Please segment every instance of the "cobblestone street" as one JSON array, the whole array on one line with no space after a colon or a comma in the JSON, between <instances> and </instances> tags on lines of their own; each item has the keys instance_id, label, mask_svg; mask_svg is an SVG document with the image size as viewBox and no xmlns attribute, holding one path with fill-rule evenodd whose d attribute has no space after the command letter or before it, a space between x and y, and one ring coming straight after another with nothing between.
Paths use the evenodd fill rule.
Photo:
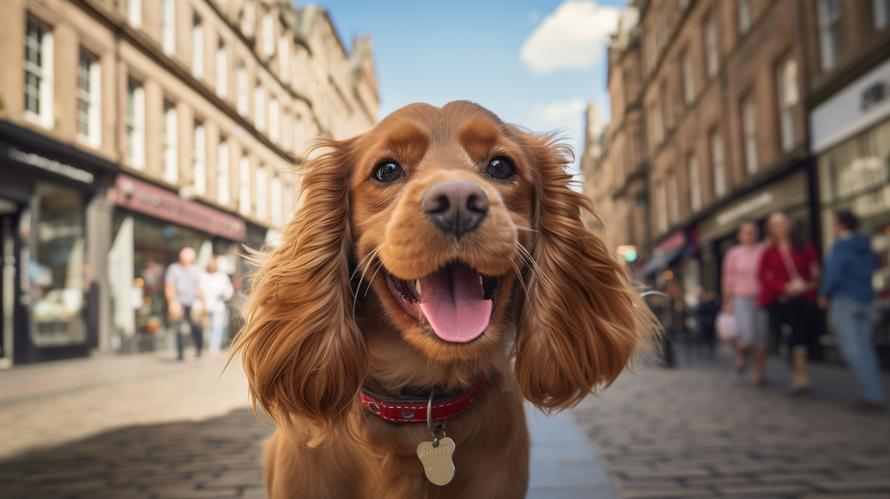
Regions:
<instances>
[{"instance_id":1,"label":"cobblestone street","mask_svg":"<svg viewBox=\"0 0 890 499\"><path fill-rule=\"evenodd\" d=\"M265 498L261 472L261 441L272 432L272 426L255 416L248 406L246 383L237 360L223 372L225 359L217 357L179 363L152 355L105 357L21 367L0 372L0 499L110 499ZM544 499L612 499L617 497L589 442L568 413L549 418L536 411L529 416L533 445L529 497Z\"/></svg>"},{"instance_id":2,"label":"cobblestone street","mask_svg":"<svg viewBox=\"0 0 890 499\"><path fill-rule=\"evenodd\" d=\"M749 380L738 378L726 365L721 370L706 362L671 370L643 365L624 375L599 398L587 398L573 413L592 439L619 495L627 499L715 497L762 498L890 498L890 417L886 414L866 414L851 412L849 403L854 393L850 377L842 368L821 366L813 369L815 396L792 400L785 394L787 371L777 359L771 359L769 369L770 387L758 390Z\"/></svg>"},{"instance_id":3,"label":"cobblestone street","mask_svg":"<svg viewBox=\"0 0 890 499\"><path fill-rule=\"evenodd\" d=\"M890 417L886 414L861 414L850 411L851 380L844 369L823 366L814 369L815 396L793 401L783 393L787 371L777 359L770 360L770 387L760 390L731 373L725 364L686 360L678 370L663 370L644 363L622 377L600 397L590 397L571 413L546 417L537 412L529 414L533 445L529 498L683 498L687 497L866 498L888 497L890 486ZM0 371L0 498L117 498L136 499L265 497L260 466L261 441L273 430L247 406L246 383L237 362L223 372L223 357L177 363L155 356L100 357Z\"/></svg>"}]
</instances>

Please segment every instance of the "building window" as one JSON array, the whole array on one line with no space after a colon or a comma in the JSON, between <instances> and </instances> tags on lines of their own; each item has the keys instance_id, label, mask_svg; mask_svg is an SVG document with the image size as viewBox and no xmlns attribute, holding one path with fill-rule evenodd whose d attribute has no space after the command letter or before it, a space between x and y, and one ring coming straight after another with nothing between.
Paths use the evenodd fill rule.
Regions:
<instances>
[{"instance_id":1,"label":"building window","mask_svg":"<svg viewBox=\"0 0 890 499\"><path fill-rule=\"evenodd\" d=\"M229 151L227 139L221 136L217 151L217 200L222 205L228 205L230 201L230 176Z\"/></svg>"},{"instance_id":2,"label":"building window","mask_svg":"<svg viewBox=\"0 0 890 499\"><path fill-rule=\"evenodd\" d=\"M42 125L47 128L52 128L54 124L53 105L53 35L50 27L29 15L26 21L26 31L24 71L25 83L24 87L25 117Z\"/></svg>"},{"instance_id":3,"label":"building window","mask_svg":"<svg viewBox=\"0 0 890 499\"><path fill-rule=\"evenodd\" d=\"M670 223L673 224L678 223L680 218L679 211L679 199L677 178L675 172L669 172L667 184L668 184L668 204Z\"/></svg>"},{"instance_id":4,"label":"building window","mask_svg":"<svg viewBox=\"0 0 890 499\"><path fill-rule=\"evenodd\" d=\"M257 81L254 90L254 119L256 128L260 130L264 130L266 125L265 95L264 90L259 81Z\"/></svg>"},{"instance_id":5,"label":"building window","mask_svg":"<svg viewBox=\"0 0 890 499\"><path fill-rule=\"evenodd\" d=\"M192 32L192 71L195 77L200 78L204 77L204 38L202 22L200 17L196 15L193 17Z\"/></svg>"},{"instance_id":6,"label":"building window","mask_svg":"<svg viewBox=\"0 0 890 499\"><path fill-rule=\"evenodd\" d=\"M100 143L101 131L100 127L101 113L100 114L101 96L100 86L101 84L99 58L82 47L79 56L77 83L77 134L79 139L93 147L98 147Z\"/></svg>"},{"instance_id":7,"label":"building window","mask_svg":"<svg viewBox=\"0 0 890 499\"><path fill-rule=\"evenodd\" d=\"M717 198L722 197L726 192L727 187L726 178L726 169L724 156L722 139L718 129L714 128L709 133L709 144L712 170L714 194Z\"/></svg>"},{"instance_id":8,"label":"building window","mask_svg":"<svg viewBox=\"0 0 890 499\"><path fill-rule=\"evenodd\" d=\"M134 27L140 27L142 20L142 5L141 0L126 0L127 22Z\"/></svg>"},{"instance_id":9,"label":"building window","mask_svg":"<svg viewBox=\"0 0 890 499\"><path fill-rule=\"evenodd\" d=\"M716 76L719 70L719 50L718 37L715 19L715 14L711 13L708 17L705 23L704 28L706 67L707 74L709 78Z\"/></svg>"},{"instance_id":10,"label":"building window","mask_svg":"<svg viewBox=\"0 0 890 499\"><path fill-rule=\"evenodd\" d=\"M652 145L653 149L659 145L664 138L664 132L661 113L656 110L657 106L653 105L648 114L651 120L652 132L651 136L653 141Z\"/></svg>"},{"instance_id":11,"label":"building window","mask_svg":"<svg viewBox=\"0 0 890 499\"><path fill-rule=\"evenodd\" d=\"M196 195L204 195L206 192L206 137L205 128L202 122L196 120L193 131L193 148L192 155L193 187Z\"/></svg>"},{"instance_id":12,"label":"building window","mask_svg":"<svg viewBox=\"0 0 890 499\"><path fill-rule=\"evenodd\" d=\"M674 123L672 100L671 95L668 89L667 83L663 82L661 86L662 121L667 131L673 129Z\"/></svg>"},{"instance_id":13,"label":"building window","mask_svg":"<svg viewBox=\"0 0 890 499\"><path fill-rule=\"evenodd\" d=\"M819 0L819 8L820 52L822 69L828 71L834 67L840 52L840 24L841 14L839 0Z\"/></svg>"},{"instance_id":14,"label":"building window","mask_svg":"<svg viewBox=\"0 0 890 499\"><path fill-rule=\"evenodd\" d=\"M796 142L795 121L795 112L799 98L796 61L790 56L778 65L776 78L780 126L781 147L783 152L788 152L793 148Z\"/></svg>"},{"instance_id":15,"label":"building window","mask_svg":"<svg viewBox=\"0 0 890 499\"><path fill-rule=\"evenodd\" d=\"M693 212L697 211L701 208L702 202L699 169L697 158L694 154L689 156L687 163L689 188L690 192L690 205Z\"/></svg>"},{"instance_id":16,"label":"building window","mask_svg":"<svg viewBox=\"0 0 890 499\"><path fill-rule=\"evenodd\" d=\"M290 221L294 211L295 188L292 183L287 183L283 185L284 221L285 224Z\"/></svg>"},{"instance_id":17,"label":"building window","mask_svg":"<svg viewBox=\"0 0 890 499\"><path fill-rule=\"evenodd\" d=\"M251 191L250 187L251 183L250 163L249 159L246 155L242 155L239 164L239 185L238 189L239 193L239 211L245 215L249 215L251 210L251 199L250 195Z\"/></svg>"},{"instance_id":18,"label":"building window","mask_svg":"<svg viewBox=\"0 0 890 499\"><path fill-rule=\"evenodd\" d=\"M175 35L176 31L175 14L175 0L162 0L161 11L161 36L162 50L169 55L175 53Z\"/></svg>"},{"instance_id":19,"label":"building window","mask_svg":"<svg viewBox=\"0 0 890 499\"><path fill-rule=\"evenodd\" d=\"M86 239L85 201L79 189L52 183L37 182L34 189L36 209L35 225L40 229L33 231L33 244L26 275L39 291L32 294L33 319L32 339L37 346L57 347L85 342L87 331L84 323L86 262L88 245Z\"/></svg>"},{"instance_id":20,"label":"building window","mask_svg":"<svg viewBox=\"0 0 890 499\"><path fill-rule=\"evenodd\" d=\"M237 95L236 99L237 103L237 110L242 116L246 116L248 112L249 102L249 98L248 79L246 70L243 64L240 64L237 70Z\"/></svg>"},{"instance_id":21,"label":"building window","mask_svg":"<svg viewBox=\"0 0 890 499\"><path fill-rule=\"evenodd\" d=\"M873 12L874 24L877 29L882 29L890 23L890 0L873 0Z\"/></svg>"},{"instance_id":22,"label":"building window","mask_svg":"<svg viewBox=\"0 0 890 499\"><path fill-rule=\"evenodd\" d=\"M695 98L694 75L692 58L690 51L687 50L683 55L681 64L684 100L687 105L691 105Z\"/></svg>"},{"instance_id":23,"label":"building window","mask_svg":"<svg viewBox=\"0 0 890 499\"><path fill-rule=\"evenodd\" d=\"M669 222L668 221L668 206L667 195L664 184L660 184L656 190L658 198L657 207L657 213L656 213L659 232L663 232L667 231Z\"/></svg>"},{"instance_id":24,"label":"building window","mask_svg":"<svg viewBox=\"0 0 890 499\"><path fill-rule=\"evenodd\" d=\"M751 27L751 15L750 0L737 0L737 7L738 25L739 33L742 34L746 33Z\"/></svg>"},{"instance_id":25,"label":"building window","mask_svg":"<svg viewBox=\"0 0 890 499\"><path fill-rule=\"evenodd\" d=\"M269 107L269 133L271 141L277 144L280 139L279 102L273 97L270 102Z\"/></svg>"},{"instance_id":26,"label":"building window","mask_svg":"<svg viewBox=\"0 0 890 499\"><path fill-rule=\"evenodd\" d=\"M226 97L228 92L228 57L224 41L220 39L217 47L215 65L216 63L216 90L218 95L222 97Z\"/></svg>"},{"instance_id":27,"label":"building window","mask_svg":"<svg viewBox=\"0 0 890 499\"><path fill-rule=\"evenodd\" d=\"M178 117L176 107L174 103L165 99L164 102L164 111L162 124L163 128L162 132L163 164L163 176L165 181L175 184L178 180L179 175L178 160Z\"/></svg>"},{"instance_id":28,"label":"building window","mask_svg":"<svg viewBox=\"0 0 890 499\"><path fill-rule=\"evenodd\" d=\"M143 84L131 76L127 83L127 112L126 117L127 161L130 166L136 168L143 168L145 164L145 98Z\"/></svg>"},{"instance_id":29,"label":"building window","mask_svg":"<svg viewBox=\"0 0 890 499\"><path fill-rule=\"evenodd\" d=\"M758 155L756 128L756 104L753 96L750 92L742 101L741 106L744 155L744 160L745 168L748 174L753 174L757 172L758 168Z\"/></svg>"},{"instance_id":30,"label":"building window","mask_svg":"<svg viewBox=\"0 0 890 499\"><path fill-rule=\"evenodd\" d=\"M281 120L282 130L282 148L286 151L290 152L293 146L292 134L293 132L293 120L289 113L284 112L282 116L282 122Z\"/></svg>"},{"instance_id":31,"label":"building window","mask_svg":"<svg viewBox=\"0 0 890 499\"><path fill-rule=\"evenodd\" d=\"M240 16L240 24L241 30L247 37L251 37L254 35L255 23L255 9L254 0L248 0L242 8Z\"/></svg>"},{"instance_id":32,"label":"building window","mask_svg":"<svg viewBox=\"0 0 890 499\"><path fill-rule=\"evenodd\" d=\"M277 175L271 179L271 205L272 203L271 212L272 224L277 227L281 226L283 222L282 213L282 188L280 179Z\"/></svg>"},{"instance_id":33,"label":"building window","mask_svg":"<svg viewBox=\"0 0 890 499\"><path fill-rule=\"evenodd\" d=\"M267 209L268 201L266 191L266 185L267 181L266 174L266 170L264 166L260 165L256 171L256 191L255 195L256 203L256 215L258 219L265 219L267 215Z\"/></svg>"},{"instance_id":34,"label":"building window","mask_svg":"<svg viewBox=\"0 0 890 499\"><path fill-rule=\"evenodd\" d=\"M281 36L279 40L278 58L279 66L279 73L282 80L287 81L290 76L290 60L289 40L287 36Z\"/></svg>"},{"instance_id":35,"label":"building window","mask_svg":"<svg viewBox=\"0 0 890 499\"><path fill-rule=\"evenodd\" d=\"M268 57L274 53L274 20L272 14L268 12L264 14L262 21L261 33L262 39L262 50L264 55Z\"/></svg>"}]
</instances>

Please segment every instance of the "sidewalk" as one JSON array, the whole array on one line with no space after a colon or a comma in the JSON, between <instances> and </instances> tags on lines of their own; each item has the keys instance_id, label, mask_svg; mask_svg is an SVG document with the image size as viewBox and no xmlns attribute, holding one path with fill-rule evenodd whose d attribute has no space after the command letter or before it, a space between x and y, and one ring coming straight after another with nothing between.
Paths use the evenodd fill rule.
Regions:
<instances>
[{"instance_id":1,"label":"sidewalk","mask_svg":"<svg viewBox=\"0 0 890 499\"><path fill-rule=\"evenodd\" d=\"M660 499L737 497L744 498L822 499L827 498L890 498L890 414L866 414L850 411L849 402L855 398L851 377L843 368L813 365L814 396L794 399L787 396L787 369L779 359L771 359L768 371L769 387L757 389L749 379L737 377L725 358L715 363L699 360L691 364L688 356L681 356L679 368L668 370L644 364L623 375L598 398L586 398L573 414L597 448L599 455L621 497L629 499L656 498Z\"/></svg>"},{"instance_id":2,"label":"sidewalk","mask_svg":"<svg viewBox=\"0 0 890 499\"><path fill-rule=\"evenodd\" d=\"M247 385L237 360L223 372L225 360L222 356L178 363L152 355L99 357L22 367L0 372L0 498L158 499L163 498L265 498L261 472L261 441L273 431L272 426L255 416L248 406ZM587 438L568 413L547 417L531 408L527 410L533 445L529 497L537 499L612 499L617 497Z\"/></svg>"}]
</instances>

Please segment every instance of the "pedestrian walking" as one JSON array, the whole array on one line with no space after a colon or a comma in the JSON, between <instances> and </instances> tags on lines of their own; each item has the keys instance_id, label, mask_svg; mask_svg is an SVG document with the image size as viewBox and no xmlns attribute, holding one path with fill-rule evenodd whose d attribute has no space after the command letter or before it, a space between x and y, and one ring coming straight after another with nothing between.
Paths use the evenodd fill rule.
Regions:
<instances>
[{"instance_id":1,"label":"pedestrian walking","mask_svg":"<svg viewBox=\"0 0 890 499\"><path fill-rule=\"evenodd\" d=\"M836 213L832 225L832 231L835 239L826 262L825 270L820 289L820 304L828 307L841 353L857 382L860 400L856 407L865 410L882 410L884 397L879 365L872 338L874 318L874 292L871 279L877 263L877 255L872 251L869 237L857 232L859 220L851 211L841 210Z\"/></svg>"},{"instance_id":2,"label":"pedestrian walking","mask_svg":"<svg viewBox=\"0 0 890 499\"><path fill-rule=\"evenodd\" d=\"M201 289L204 300L209 321L209 350L213 355L221 351L227 325L227 302L233 295L234 290L229 276L218 268L218 256L213 256L209 262L206 271L201 276Z\"/></svg>"},{"instance_id":3,"label":"pedestrian walking","mask_svg":"<svg viewBox=\"0 0 890 499\"><path fill-rule=\"evenodd\" d=\"M759 242L758 226L751 222L741 224L737 235L739 243L729 249L724 259L722 278L724 311L735 315L739 335L736 340L736 369L739 374L743 373L752 359L754 381L760 386L765 386L765 367L769 330L767 313L758 302L760 283L758 279L758 269L765 246Z\"/></svg>"},{"instance_id":4,"label":"pedestrian walking","mask_svg":"<svg viewBox=\"0 0 890 499\"><path fill-rule=\"evenodd\" d=\"M696 308L696 320L701 341L704 345L710 358L714 357L716 341L716 327L717 317L721 307L714 292L703 289L699 289L699 302Z\"/></svg>"},{"instance_id":5,"label":"pedestrian walking","mask_svg":"<svg viewBox=\"0 0 890 499\"><path fill-rule=\"evenodd\" d=\"M165 295L167 302L167 314L168 322L176 339L177 359L182 361L184 357L184 348L182 336L182 329L188 325L196 350L196 356L200 357L203 345L202 310L202 298L200 286L200 271L195 266L195 250L189 247L185 247L180 250L178 263L174 263L169 266L165 275Z\"/></svg>"},{"instance_id":6,"label":"pedestrian walking","mask_svg":"<svg viewBox=\"0 0 890 499\"><path fill-rule=\"evenodd\" d=\"M789 359L792 369L792 384L790 394L794 396L809 392L808 359L810 354L814 353L820 327L817 321L821 315L816 304L819 273L819 261L814 245L801 239L797 233L792 234L791 222L783 212L775 212L769 217L767 227L770 242L763 250L758 273L760 288L758 303L767 308L770 322L777 333L784 327L789 327L788 347Z\"/></svg>"}]
</instances>

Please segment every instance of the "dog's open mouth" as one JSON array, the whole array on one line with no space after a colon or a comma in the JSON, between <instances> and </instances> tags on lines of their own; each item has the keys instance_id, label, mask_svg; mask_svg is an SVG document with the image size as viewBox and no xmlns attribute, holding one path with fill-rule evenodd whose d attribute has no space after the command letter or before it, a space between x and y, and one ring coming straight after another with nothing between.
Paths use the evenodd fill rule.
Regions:
<instances>
[{"instance_id":1,"label":"dog's open mouth","mask_svg":"<svg viewBox=\"0 0 890 499\"><path fill-rule=\"evenodd\" d=\"M385 276L390 291L405 312L421 322L425 319L439 338L448 342L465 343L473 340L482 334L489 325L495 301L500 285L500 278L486 276L463 263L455 262L419 279L408 281L399 279L386 271Z\"/></svg>"}]
</instances>

